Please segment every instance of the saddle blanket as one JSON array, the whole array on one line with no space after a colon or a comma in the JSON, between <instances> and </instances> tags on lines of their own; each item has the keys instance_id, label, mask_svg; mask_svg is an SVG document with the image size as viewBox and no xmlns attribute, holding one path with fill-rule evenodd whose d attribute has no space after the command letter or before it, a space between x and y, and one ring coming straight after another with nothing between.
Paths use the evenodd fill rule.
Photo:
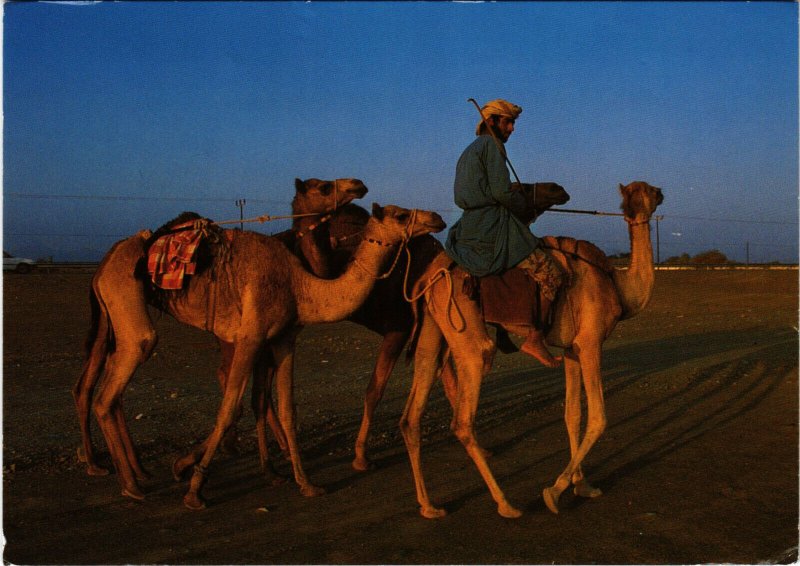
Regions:
<instances>
[{"instance_id":1,"label":"saddle blanket","mask_svg":"<svg viewBox=\"0 0 800 566\"><path fill-rule=\"evenodd\" d=\"M173 227L174 232L165 235L159 238L153 243L148 252L148 271L154 284L163 289L173 290L182 288L185 275L195 274L196 264L194 257L203 235L203 229L193 229L195 222L191 221Z\"/></svg>"},{"instance_id":2,"label":"saddle blanket","mask_svg":"<svg viewBox=\"0 0 800 566\"><path fill-rule=\"evenodd\" d=\"M522 268L512 268L499 275L493 275L481 277L479 282L480 298L486 322L521 325L535 325L538 318L538 285Z\"/></svg>"}]
</instances>

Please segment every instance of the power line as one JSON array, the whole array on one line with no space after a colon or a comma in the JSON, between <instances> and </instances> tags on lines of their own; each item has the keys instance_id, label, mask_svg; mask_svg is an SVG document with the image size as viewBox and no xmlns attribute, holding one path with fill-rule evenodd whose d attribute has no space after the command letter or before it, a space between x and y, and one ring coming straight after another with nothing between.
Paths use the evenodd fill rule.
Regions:
<instances>
[{"instance_id":1,"label":"power line","mask_svg":"<svg viewBox=\"0 0 800 566\"><path fill-rule=\"evenodd\" d=\"M150 197L146 196L100 195L64 195L10 192L4 194L4 198L11 198L44 200L48 199L61 200L95 200L118 201L156 201L181 202L185 201L226 203L230 201L231 197L197 197L185 196L181 197L169 196ZM757 224L788 225L797 225L799 221L789 220L767 220L693 216L661 214L662 219L671 219L691 220L709 222L727 222ZM249 202L279 206L288 206L292 203L286 201L278 201L254 198L248 198ZM453 214L464 212L460 209L436 209L441 213ZM599 215L619 215L619 213L599 213ZM556 207L550 212L560 212Z\"/></svg>"},{"instance_id":2,"label":"power line","mask_svg":"<svg viewBox=\"0 0 800 566\"><path fill-rule=\"evenodd\" d=\"M64 200L101 200L124 201L166 201L175 202L190 201L213 202L228 202L235 199L228 197L175 197L165 196L157 197L135 196L97 195L61 195L39 194L15 193L4 193L6 198L36 199L43 200L47 199ZM259 199L249 199L249 201L277 205L289 205L290 203L286 201L278 201Z\"/></svg>"}]
</instances>

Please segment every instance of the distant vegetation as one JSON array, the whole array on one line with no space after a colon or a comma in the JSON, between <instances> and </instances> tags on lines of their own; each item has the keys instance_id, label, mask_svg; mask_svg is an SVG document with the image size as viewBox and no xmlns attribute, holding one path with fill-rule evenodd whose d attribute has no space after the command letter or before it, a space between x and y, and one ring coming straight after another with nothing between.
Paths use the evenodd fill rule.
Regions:
<instances>
[{"instance_id":1,"label":"distant vegetation","mask_svg":"<svg viewBox=\"0 0 800 566\"><path fill-rule=\"evenodd\" d=\"M703 252L691 257L686 252L679 256L675 256L668 258L666 261L662 262L667 265L672 265L677 264L681 265L690 264L700 264L709 265L707 264L720 265L734 263L727 258L723 253L718 250L715 249Z\"/></svg>"},{"instance_id":2,"label":"distant vegetation","mask_svg":"<svg viewBox=\"0 0 800 566\"><path fill-rule=\"evenodd\" d=\"M670 257L658 264L660 265L744 265L744 263L728 259L726 255L717 249L713 249L691 256L687 253ZM614 265L621 266L627 266L630 260L630 253L621 253L608 256ZM783 262L775 261L764 263L762 265L781 265Z\"/></svg>"}]
</instances>

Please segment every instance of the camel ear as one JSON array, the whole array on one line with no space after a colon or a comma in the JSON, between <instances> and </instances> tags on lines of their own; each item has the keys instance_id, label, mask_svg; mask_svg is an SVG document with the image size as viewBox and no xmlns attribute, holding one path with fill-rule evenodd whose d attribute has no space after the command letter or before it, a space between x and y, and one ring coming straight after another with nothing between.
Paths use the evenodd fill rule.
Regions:
<instances>
[{"instance_id":1,"label":"camel ear","mask_svg":"<svg viewBox=\"0 0 800 566\"><path fill-rule=\"evenodd\" d=\"M625 188L623 184L619 183L619 192L624 195L624 190Z\"/></svg>"},{"instance_id":2,"label":"camel ear","mask_svg":"<svg viewBox=\"0 0 800 566\"><path fill-rule=\"evenodd\" d=\"M377 203L373 203L372 208L372 216L376 218L378 220L382 220L384 215L383 214L383 208Z\"/></svg>"},{"instance_id":3,"label":"camel ear","mask_svg":"<svg viewBox=\"0 0 800 566\"><path fill-rule=\"evenodd\" d=\"M306 188L305 184L301 179L297 178L295 180L295 189L297 193L301 194L305 194L306 190Z\"/></svg>"}]
</instances>

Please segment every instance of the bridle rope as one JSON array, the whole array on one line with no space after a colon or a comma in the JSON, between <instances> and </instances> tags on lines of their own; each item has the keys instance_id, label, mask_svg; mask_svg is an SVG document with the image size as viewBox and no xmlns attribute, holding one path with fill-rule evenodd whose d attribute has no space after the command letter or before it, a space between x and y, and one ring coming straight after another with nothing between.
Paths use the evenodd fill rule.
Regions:
<instances>
[{"instance_id":1,"label":"bridle rope","mask_svg":"<svg viewBox=\"0 0 800 566\"><path fill-rule=\"evenodd\" d=\"M353 263L369 276L376 280L381 280L386 279L391 275L398 263L400 257L404 248L409 254L409 262L406 269L406 277L410 268L410 253L407 248L408 241L410 240L417 217L418 209L412 209L409 220L404 228L404 232L400 242L394 243L387 243L381 240L370 238L364 238L365 242L379 246L388 247L399 246L391 265L387 271L381 275L372 274L366 267L362 265L357 256L353 255Z\"/></svg>"}]
</instances>

